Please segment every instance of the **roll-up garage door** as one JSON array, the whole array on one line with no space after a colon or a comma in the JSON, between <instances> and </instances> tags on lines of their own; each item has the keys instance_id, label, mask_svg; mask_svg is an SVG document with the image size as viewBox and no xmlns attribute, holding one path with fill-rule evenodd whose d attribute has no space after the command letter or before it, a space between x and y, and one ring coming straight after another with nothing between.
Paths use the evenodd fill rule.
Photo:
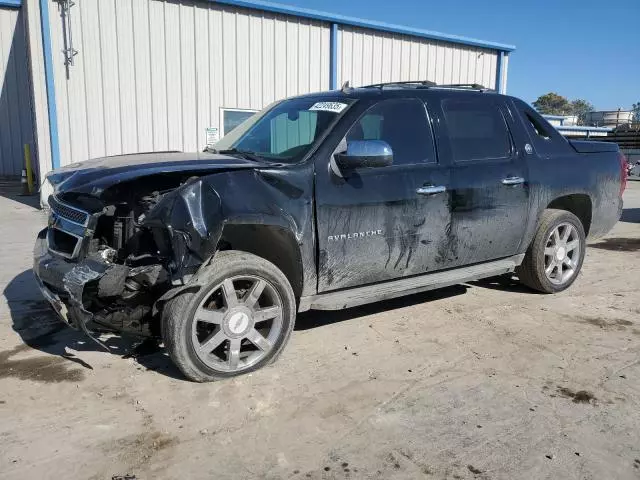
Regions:
<instances>
[{"instance_id":1,"label":"roll-up garage door","mask_svg":"<svg viewBox=\"0 0 640 480\"><path fill-rule=\"evenodd\" d=\"M23 168L24 160L24 144L30 144L33 148L33 126L28 67L27 46L25 34L24 15L22 9L14 8L0 7L0 177L19 176Z\"/></svg>"}]
</instances>

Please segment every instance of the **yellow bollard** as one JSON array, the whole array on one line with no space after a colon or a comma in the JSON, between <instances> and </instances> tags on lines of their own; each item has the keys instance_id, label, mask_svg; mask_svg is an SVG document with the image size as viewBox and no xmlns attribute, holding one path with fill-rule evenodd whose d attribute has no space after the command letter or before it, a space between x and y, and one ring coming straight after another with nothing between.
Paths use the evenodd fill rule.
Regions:
<instances>
[{"instance_id":1,"label":"yellow bollard","mask_svg":"<svg viewBox=\"0 0 640 480\"><path fill-rule=\"evenodd\" d=\"M27 181L29 194L32 194L34 185L33 172L31 162L30 144L24 144L24 154L26 170Z\"/></svg>"}]
</instances>

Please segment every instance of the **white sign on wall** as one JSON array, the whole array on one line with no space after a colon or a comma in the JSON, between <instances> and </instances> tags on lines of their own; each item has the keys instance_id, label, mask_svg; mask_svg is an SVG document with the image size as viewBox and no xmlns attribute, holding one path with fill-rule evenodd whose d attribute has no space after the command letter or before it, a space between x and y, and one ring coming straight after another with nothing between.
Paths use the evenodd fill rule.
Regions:
<instances>
[{"instance_id":1,"label":"white sign on wall","mask_svg":"<svg viewBox=\"0 0 640 480\"><path fill-rule=\"evenodd\" d=\"M219 129L216 127L210 127L206 128L206 137L207 147L213 147L219 140Z\"/></svg>"}]
</instances>

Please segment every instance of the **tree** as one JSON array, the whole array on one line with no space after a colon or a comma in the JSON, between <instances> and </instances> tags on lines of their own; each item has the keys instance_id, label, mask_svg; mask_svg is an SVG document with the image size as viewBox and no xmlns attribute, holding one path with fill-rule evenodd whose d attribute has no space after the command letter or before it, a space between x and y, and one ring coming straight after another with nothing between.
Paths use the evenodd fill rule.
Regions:
<instances>
[{"instance_id":1,"label":"tree","mask_svg":"<svg viewBox=\"0 0 640 480\"><path fill-rule=\"evenodd\" d=\"M581 99L577 99L570 102L570 114L578 116L578 123L583 126L585 123L587 113L595 110L595 107L589 102L585 100Z\"/></svg>"},{"instance_id":2,"label":"tree","mask_svg":"<svg viewBox=\"0 0 640 480\"><path fill-rule=\"evenodd\" d=\"M632 106L632 110L634 113L634 118L636 122L640 122L640 102L636 103L635 102Z\"/></svg>"},{"instance_id":3,"label":"tree","mask_svg":"<svg viewBox=\"0 0 640 480\"><path fill-rule=\"evenodd\" d=\"M532 105L542 114L553 115L565 115L571 112L571 104L566 98L553 92L551 92L539 97Z\"/></svg>"}]
</instances>

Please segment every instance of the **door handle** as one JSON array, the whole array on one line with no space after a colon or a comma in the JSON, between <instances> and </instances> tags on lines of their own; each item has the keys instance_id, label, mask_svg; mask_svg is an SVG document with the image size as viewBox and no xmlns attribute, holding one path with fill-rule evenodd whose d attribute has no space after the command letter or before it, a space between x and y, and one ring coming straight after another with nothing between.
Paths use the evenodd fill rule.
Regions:
<instances>
[{"instance_id":1,"label":"door handle","mask_svg":"<svg viewBox=\"0 0 640 480\"><path fill-rule=\"evenodd\" d=\"M446 187L444 186L425 185L416 189L416 193L420 195L433 195L446 192Z\"/></svg>"},{"instance_id":2,"label":"door handle","mask_svg":"<svg viewBox=\"0 0 640 480\"><path fill-rule=\"evenodd\" d=\"M521 177L507 177L502 180L502 184L510 186L523 184L525 181L525 179Z\"/></svg>"}]
</instances>

